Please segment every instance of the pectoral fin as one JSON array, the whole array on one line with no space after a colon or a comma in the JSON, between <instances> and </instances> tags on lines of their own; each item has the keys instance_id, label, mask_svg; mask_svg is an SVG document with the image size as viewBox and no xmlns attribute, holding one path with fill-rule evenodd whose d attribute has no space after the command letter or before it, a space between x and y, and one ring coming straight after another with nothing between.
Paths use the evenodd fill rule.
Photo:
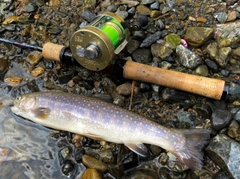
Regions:
<instances>
[{"instance_id":1,"label":"pectoral fin","mask_svg":"<svg viewBox=\"0 0 240 179\"><path fill-rule=\"evenodd\" d=\"M139 155L143 157L145 157L149 156L149 153L147 147L143 144L126 143L124 143L128 148Z\"/></svg>"},{"instance_id":2,"label":"pectoral fin","mask_svg":"<svg viewBox=\"0 0 240 179\"><path fill-rule=\"evenodd\" d=\"M50 109L48 108L37 108L33 110L32 111L32 112L36 118L38 118L43 120L47 118L50 113Z\"/></svg>"}]
</instances>

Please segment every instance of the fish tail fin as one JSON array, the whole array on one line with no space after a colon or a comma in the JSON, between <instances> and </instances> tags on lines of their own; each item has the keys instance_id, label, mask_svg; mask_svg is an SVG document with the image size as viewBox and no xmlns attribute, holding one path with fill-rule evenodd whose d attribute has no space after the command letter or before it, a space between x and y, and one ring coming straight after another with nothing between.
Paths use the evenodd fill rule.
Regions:
<instances>
[{"instance_id":1,"label":"fish tail fin","mask_svg":"<svg viewBox=\"0 0 240 179\"><path fill-rule=\"evenodd\" d=\"M210 131L206 129L184 129L186 130L181 130L181 131L184 136L184 140L182 144L179 148L175 150L174 154L186 165L190 168L194 170L199 170L202 168L202 164L203 156L202 148L207 144L210 137Z\"/></svg>"}]
</instances>

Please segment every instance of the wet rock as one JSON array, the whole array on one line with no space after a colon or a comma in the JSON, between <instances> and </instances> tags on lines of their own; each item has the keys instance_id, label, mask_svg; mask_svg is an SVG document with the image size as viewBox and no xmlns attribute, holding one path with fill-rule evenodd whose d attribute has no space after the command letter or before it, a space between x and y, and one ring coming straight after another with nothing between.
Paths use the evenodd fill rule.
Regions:
<instances>
[{"instance_id":1,"label":"wet rock","mask_svg":"<svg viewBox=\"0 0 240 179\"><path fill-rule=\"evenodd\" d=\"M141 0L141 4L145 5L154 3L156 1L154 0Z\"/></svg>"},{"instance_id":2,"label":"wet rock","mask_svg":"<svg viewBox=\"0 0 240 179\"><path fill-rule=\"evenodd\" d=\"M131 54L132 53L137 49L138 49L139 45L140 47L140 42L136 40L132 39L128 42L128 43L126 47L127 52Z\"/></svg>"},{"instance_id":3,"label":"wet rock","mask_svg":"<svg viewBox=\"0 0 240 179\"><path fill-rule=\"evenodd\" d=\"M29 13L33 12L37 10L37 7L35 3L30 2L30 4L29 2L26 6L25 4L24 11Z\"/></svg>"},{"instance_id":4,"label":"wet rock","mask_svg":"<svg viewBox=\"0 0 240 179\"><path fill-rule=\"evenodd\" d=\"M1 75L5 73L7 73L5 72L9 69L8 68L9 65L7 61L3 59L1 55L0 56L0 75Z\"/></svg>"},{"instance_id":5,"label":"wet rock","mask_svg":"<svg viewBox=\"0 0 240 179\"><path fill-rule=\"evenodd\" d=\"M157 10L152 10L150 14L150 17L154 19L159 17L163 14L159 11Z\"/></svg>"},{"instance_id":6,"label":"wet rock","mask_svg":"<svg viewBox=\"0 0 240 179\"><path fill-rule=\"evenodd\" d=\"M166 36L165 39L166 41L172 49L176 49L177 46L181 43L181 39L179 35L175 34L170 34Z\"/></svg>"},{"instance_id":7,"label":"wet rock","mask_svg":"<svg viewBox=\"0 0 240 179\"><path fill-rule=\"evenodd\" d=\"M221 24L224 24L226 22L227 18L227 14L224 12L217 12L219 13L215 13L214 16Z\"/></svg>"},{"instance_id":8,"label":"wet rock","mask_svg":"<svg viewBox=\"0 0 240 179\"><path fill-rule=\"evenodd\" d=\"M188 43L190 45L194 47L199 47L201 46L206 42L213 37L214 33L214 32L213 28L201 27L189 27L187 30L186 34L185 34L184 38Z\"/></svg>"},{"instance_id":9,"label":"wet rock","mask_svg":"<svg viewBox=\"0 0 240 179\"><path fill-rule=\"evenodd\" d=\"M112 12L116 12L117 10L117 6L113 5L111 5L107 7L107 11Z\"/></svg>"},{"instance_id":10,"label":"wet rock","mask_svg":"<svg viewBox=\"0 0 240 179\"><path fill-rule=\"evenodd\" d=\"M226 0L227 5L232 5L239 0Z\"/></svg>"},{"instance_id":11,"label":"wet rock","mask_svg":"<svg viewBox=\"0 0 240 179\"><path fill-rule=\"evenodd\" d=\"M62 29L58 27L53 27L55 28L50 28L47 32L50 34L57 35L61 33L62 31Z\"/></svg>"},{"instance_id":12,"label":"wet rock","mask_svg":"<svg viewBox=\"0 0 240 179\"><path fill-rule=\"evenodd\" d=\"M220 109L216 109L215 112L214 110L211 117L212 121L212 125L213 129L218 130L220 130L226 127L230 124L232 119L232 115L229 111Z\"/></svg>"},{"instance_id":13,"label":"wet rock","mask_svg":"<svg viewBox=\"0 0 240 179\"><path fill-rule=\"evenodd\" d=\"M222 67L226 67L226 66L228 62L229 58L228 59L230 52L231 54L231 48L229 47L225 47L219 48L216 42L215 42L213 43L212 43L207 46L207 50L211 57L212 58Z\"/></svg>"},{"instance_id":14,"label":"wet rock","mask_svg":"<svg viewBox=\"0 0 240 179\"><path fill-rule=\"evenodd\" d=\"M195 126L195 122L193 121L195 121L197 117L195 113L192 113L187 111L179 110L177 113L177 118L180 123L181 126L183 123L183 127L185 126L189 126L190 128L194 128Z\"/></svg>"},{"instance_id":15,"label":"wet rock","mask_svg":"<svg viewBox=\"0 0 240 179\"><path fill-rule=\"evenodd\" d=\"M153 10L158 10L160 6L159 2L157 1L153 3L150 5L150 8Z\"/></svg>"},{"instance_id":16,"label":"wet rock","mask_svg":"<svg viewBox=\"0 0 240 179\"><path fill-rule=\"evenodd\" d=\"M240 85L239 85L235 83L231 82L229 85L229 89L228 93L231 95L235 95L240 94Z\"/></svg>"},{"instance_id":17,"label":"wet rock","mask_svg":"<svg viewBox=\"0 0 240 179\"><path fill-rule=\"evenodd\" d=\"M236 57L240 57L240 47L239 47L233 51L233 55L238 56Z\"/></svg>"},{"instance_id":18,"label":"wet rock","mask_svg":"<svg viewBox=\"0 0 240 179\"><path fill-rule=\"evenodd\" d=\"M138 169L134 170L124 176L125 179L155 179L159 178L157 174L156 175L156 171L148 169Z\"/></svg>"},{"instance_id":19,"label":"wet rock","mask_svg":"<svg viewBox=\"0 0 240 179\"><path fill-rule=\"evenodd\" d=\"M153 155L156 156L160 155L160 154L162 151L163 150L159 147L155 145L150 145L149 147Z\"/></svg>"},{"instance_id":20,"label":"wet rock","mask_svg":"<svg viewBox=\"0 0 240 179\"><path fill-rule=\"evenodd\" d=\"M100 173L95 169L87 169L83 174L81 177L81 179L102 179L102 177L101 173Z\"/></svg>"},{"instance_id":21,"label":"wet rock","mask_svg":"<svg viewBox=\"0 0 240 179\"><path fill-rule=\"evenodd\" d=\"M71 149L68 147L64 147L64 148L60 150L60 152L62 156L64 159L68 159L71 155Z\"/></svg>"},{"instance_id":22,"label":"wet rock","mask_svg":"<svg viewBox=\"0 0 240 179\"><path fill-rule=\"evenodd\" d=\"M82 158L85 153L85 149L83 148L75 148L74 153L75 159L77 163L78 161L78 163L82 161Z\"/></svg>"},{"instance_id":23,"label":"wet rock","mask_svg":"<svg viewBox=\"0 0 240 179\"><path fill-rule=\"evenodd\" d=\"M151 10L147 7L143 5L139 5L139 7L138 5L136 9L139 14L146 15L150 15Z\"/></svg>"},{"instance_id":24,"label":"wet rock","mask_svg":"<svg viewBox=\"0 0 240 179\"><path fill-rule=\"evenodd\" d=\"M15 31L16 29L16 25L14 24L9 24L5 26L4 25L4 29L8 31Z\"/></svg>"},{"instance_id":25,"label":"wet rock","mask_svg":"<svg viewBox=\"0 0 240 179\"><path fill-rule=\"evenodd\" d=\"M162 20L160 18L157 22L157 24L161 31L162 30L166 27L165 26ZM164 36L163 34L162 36Z\"/></svg>"},{"instance_id":26,"label":"wet rock","mask_svg":"<svg viewBox=\"0 0 240 179\"><path fill-rule=\"evenodd\" d=\"M132 54L132 57L134 61L145 64L148 63L150 63L152 59L151 58L151 51L148 49L139 49L135 50Z\"/></svg>"},{"instance_id":27,"label":"wet rock","mask_svg":"<svg viewBox=\"0 0 240 179\"><path fill-rule=\"evenodd\" d=\"M235 114L234 115L234 119L240 123L240 110L237 110Z\"/></svg>"},{"instance_id":28,"label":"wet rock","mask_svg":"<svg viewBox=\"0 0 240 179\"><path fill-rule=\"evenodd\" d=\"M55 6L56 6L61 4L60 0L50 0L49 2L49 6L52 6L50 7Z\"/></svg>"},{"instance_id":29,"label":"wet rock","mask_svg":"<svg viewBox=\"0 0 240 179\"><path fill-rule=\"evenodd\" d=\"M221 168L226 172L228 173L231 178L240 178L240 164L239 166L240 160L240 144L223 134L220 134L215 137L210 142L207 148L206 149L207 154L209 157L211 159Z\"/></svg>"},{"instance_id":30,"label":"wet rock","mask_svg":"<svg viewBox=\"0 0 240 179\"><path fill-rule=\"evenodd\" d=\"M101 172L106 172L107 170L107 165L104 163L88 155L83 155L82 159L82 163L86 166L90 168L95 169Z\"/></svg>"},{"instance_id":31,"label":"wet rock","mask_svg":"<svg viewBox=\"0 0 240 179\"><path fill-rule=\"evenodd\" d=\"M196 75L205 76L205 77L209 75L208 69L206 65L201 65L197 67L195 71L195 73Z\"/></svg>"},{"instance_id":32,"label":"wet rock","mask_svg":"<svg viewBox=\"0 0 240 179\"><path fill-rule=\"evenodd\" d=\"M102 162L107 163L113 163L114 161L114 157L111 149L104 149L106 150L102 150L98 152L100 158L99 158Z\"/></svg>"},{"instance_id":33,"label":"wet rock","mask_svg":"<svg viewBox=\"0 0 240 179\"><path fill-rule=\"evenodd\" d=\"M0 177L3 178L7 178L7 176L12 170L14 166L15 165L11 162L5 162L7 163L2 163L0 169Z\"/></svg>"},{"instance_id":34,"label":"wet rock","mask_svg":"<svg viewBox=\"0 0 240 179\"><path fill-rule=\"evenodd\" d=\"M174 89L166 88L165 88L162 93L162 97L164 101L167 101L171 103L178 102L182 102L188 99L189 99L189 97L188 93L185 93Z\"/></svg>"},{"instance_id":35,"label":"wet rock","mask_svg":"<svg viewBox=\"0 0 240 179\"><path fill-rule=\"evenodd\" d=\"M117 11L116 14L117 14L124 19L126 19L128 16L128 12L124 11Z\"/></svg>"},{"instance_id":36,"label":"wet rock","mask_svg":"<svg viewBox=\"0 0 240 179\"><path fill-rule=\"evenodd\" d=\"M196 22L202 23L206 23L207 21L207 19L203 17L197 17L196 20Z\"/></svg>"},{"instance_id":37,"label":"wet rock","mask_svg":"<svg viewBox=\"0 0 240 179\"><path fill-rule=\"evenodd\" d=\"M28 55L26 58L26 61L32 65L35 66L33 65L37 65L42 58L42 53L38 51L33 51L29 54Z\"/></svg>"},{"instance_id":38,"label":"wet rock","mask_svg":"<svg viewBox=\"0 0 240 179\"><path fill-rule=\"evenodd\" d=\"M167 6L163 7L162 12L161 10L162 14L164 14L170 11L172 9L169 7L165 7Z\"/></svg>"},{"instance_id":39,"label":"wet rock","mask_svg":"<svg viewBox=\"0 0 240 179\"><path fill-rule=\"evenodd\" d=\"M65 161L65 162L62 168L62 173L69 178L71 178L75 175L76 169L76 167L73 161L69 160Z\"/></svg>"},{"instance_id":40,"label":"wet rock","mask_svg":"<svg viewBox=\"0 0 240 179\"><path fill-rule=\"evenodd\" d=\"M162 61L160 64L160 67L166 69L170 69L172 66L172 64L166 61Z\"/></svg>"},{"instance_id":41,"label":"wet rock","mask_svg":"<svg viewBox=\"0 0 240 179\"><path fill-rule=\"evenodd\" d=\"M166 43L162 44L154 43L156 44L151 45L151 52L154 57L161 57L159 58L164 59L170 56L173 52L172 48L167 44Z\"/></svg>"},{"instance_id":42,"label":"wet rock","mask_svg":"<svg viewBox=\"0 0 240 179\"><path fill-rule=\"evenodd\" d=\"M19 16L9 16L1 23L4 25L6 25L14 22L18 22L19 20Z\"/></svg>"},{"instance_id":43,"label":"wet rock","mask_svg":"<svg viewBox=\"0 0 240 179\"><path fill-rule=\"evenodd\" d=\"M191 51L183 46L184 45L178 45L176 49L176 52L179 57L179 62L185 67L192 69L196 67L202 63L202 59Z\"/></svg>"},{"instance_id":44,"label":"wet rock","mask_svg":"<svg viewBox=\"0 0 240 179\"><path fill-rule=\"evenodd\" d=\"M234 22L233 22L225 24L218 25L216 28L215 34L215 38L224 38L224 37L228 38L232 40L234 37L238 37L240 35L240 31L236 29L239 29L240 27L240 21L236 21ZM232 30L235 29L237 30Z\"/></svg>"},{"instance_id":45,"label":"wet rock","mask_svg":"<svg viewBox=\"0 0 240 179\"><path fill-rule=\"evenodd\" d=\"M8 156L10 152L10 148L5 148L1 147L0 150L0 167L1 165Z\"/></svg>"},{"instance_id":46,"label":"wet rock","mask_svg":"<svg viewBox=\"0 0 240 179\"><path fill-rule=\"evenodd\" d=\"M218 72L218 68L217 64L213 61L209 59L205 59L205 62L208 67L214 72Z\"/></svg>"},{"instance_id":47,"label":"wet rock","mask_svg":"<svg viewBox=\"0 0 240 179\"><path fill-rule=\"evenodd\" d=\"M172 154L173 153L168 152L167 154L168 158L167 166L170 167L168 168L175 172L181 173L189 169L189 168L180 161L179 161L177 157Z\"/></svg>"},{"instance_id":48,"label":"wet rock","mask_svg":"<svg viewBox=\"0 0 240 179\"><path fill-rule=\"evenodd\" d=\"M229 179L229 175L228 177L227 174L225 172L221 171L217 172L213 177L215 179Z\"/></svg>"},{"instance_id":49,"label":"wet rock","mask_svg":"<svg viewBox=\"0 0 240 179\"><path fill-rule=\"evenodd\" d=\"M218 40L218 46L221 47L227 47L231 45L231 40L227 38L222 38Z\"/></svg>"},{"instance_id":50,"label":"wet rock","mask_svg":"<svg viewBox=\"0 0 240 179\"><path fill-rule=\"evenodd\" d=\"M144 40L141 44L140 46L141 48L144 47L148 47L158 40L161 36L161 32L159 31L157 31L157 32L149 36L145 39Z\"/></svg>"},{"instance_id":51,"label":"wet rock","mask_svg":"<svg viewBox=\"0 0 240 179\"><path fill-rule=\"evenodd\" d=\"M237 17L238 13L236 11L232 11L228 13L227 16L227 22L232 21L234 21Z\"/></svg>"},{"instance_id":52,"label":"wet rock","mask_svg":"<svg viewBox=\"0 0 240 179\"><path fill-rule=\"evenodd\" d=\"M6 77L4 80L4 82L8 84L10 86L19 86L23 79L22 77Z\"/></svg>"},{"instance_id":53,"label":"wet rock","mask_svg":"<svg viewBox=\"0 0 240 179\"><path fill-rule=\"evenodd\" d=\"M34 77L37 77L43 74L44 70L43 68L39 66L39 67L36 68L31 71L31 75Z\"/></svg>"},{"instance_id":54,"label":"wet rock","mask_svg":"<svg viewBox=\"0 0 240 179\"><path fill-rule=\"evenodd\" d=\"M240 127L239 123L235 120L233 120L229 126L228 129L228 133L227 131L228 136L234 139L239 142L240 142Z\"/></svg>"},{"instance_id":55,"label":"wet rock","mask_svg":"<svg viewBox=\"0 0 240 179\"><path fill-rule=\"evenodd\" d=\"M132 84L130 83L125 83L121 85L119 85L116 89L117 93L124 96L129 96L131 93L132 88Z\"/></svg>"},{"instance_id":56,"label":"wet rock","mask_svg":"<svg viewBox=\"0 0 240 179\"><path fill-rule=\"evenodd\" d=\"M89 11L84 11L81 15L83 19L90 23L91 22L96 18L96 14Z\"/></svg>"}]
</instances>

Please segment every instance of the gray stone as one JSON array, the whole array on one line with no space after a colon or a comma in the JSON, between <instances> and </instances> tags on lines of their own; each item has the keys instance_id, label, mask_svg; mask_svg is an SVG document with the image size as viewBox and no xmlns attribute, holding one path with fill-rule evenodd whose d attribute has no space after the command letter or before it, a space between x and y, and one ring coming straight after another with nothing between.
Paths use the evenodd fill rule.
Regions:
<instances>
[{"instance_id":1,"label":"gray stone","mask_svg":"<svg viewBox=\"0 0 240 179\"><path fill-rule=\"evenodd\" d=\"M240 110L238 110L234 115L234 119L240 123Z\"/></svg>"},{"instance_id":2,"label":"gray stone","mask_svg":"<svg viewBox=\"0 0 240 179\"><path fill-rule=\"evenodd\" d=\"M224 24L226 22L227 18L227 13L223 12L218 12L220 13L215 13L214 16L221 24Z\"/></svg>"},{"instance_id":3,"label":"gray stone","mask_svg":"<svg viewBox=\"0 0 240 179\"><path fill-rule=\"evenodd\" d=\"M152 45L151 48L151 52L154 57L160 57L161 59L165 59L165 58L170 56L173 52L172 48L166 44L160 44L156 43Z\"/></svg>"},{"instance_id":4,"label":"gray stone","mask_svg":"<svg viewBox=\"0 0 240 179\"><path fill-rule=\"evenodd\" d=\"M126 48L127 52L131 54L132 53L137 49L138 49L138 48L140 44L140 42L134 39L131 39L126 46Z\"/></svg>"},{"instance_id":5,"label":"gray stone","mask_svg":"<svg viewBox=\"0 0 240 179\"><path fill-rule=\"evenodd\" d=\"M183 66L191 69L195 68L202 63L202 59L198 56L195 54L190 50L186 48L182 45L178 45L176 49L176 52L179 57L179 61Z\"/></svg>"},{"instance_id":6,"label":"gray stone","mask_svg":"<svg viewBox=\"0 0 240 179\"><path fill-rule=\"evenodd\" d=\"M28 13L36 11L37 7L35 3L31 3L31 2L27 4L24 8L25 12L30 12Z\"/></svg>"},{"instance_id":7,"label":"gray stone","mask_svg":"<svg viewBox=\"0 0 240 179\"><path fill-rule=\"evenodd\" d=\"M220 130L226 127L230 124L232 119L232 115L229 111L220 109L215 109L217 110L213 111L211 119L212 119L212 125L213 129L218 130Z\"/></svg>"},{"instance_id":8,"label":"gray stone","mask_svg":"<svg viewBox=\"0 0 240 179\"><path fill-rule=\"evenodd\" d=\"M235 95L240 94L240 85L232 82L230 82L229 87L228 93L232 95Z\"/></svg>"},{"instance_id":9,"label":"gray stone","mask_svg":"<svg viewBox=\"0 0 240 179\"><path fill-rule=\"evenodd\" d=\"M160 6L158 1L156 1L156 2L150 5L150 8L153 10L158 10Z\"/></svg>"},{"instance_id":10,"label":"gray stone","mask_svg":"<svg viewBox=\"0 0 240 179\"><path fill-rule=\"evenodd\" d=\"M187 111L181 110L179 110L177 114L177 118L180 123L188 123L192 129L193 128L195 127L195 123L194 120L196 119L196 115L195 113L191 113Z\"/></svg>"},{"instance_id":11,"label":"gray stone","mask_svg":"<svg viewBox=\"0 0 240 179\"><path fill-rule=\"evenodd\" d=\"M240 178L240 144L223 134L220 134L215 137L211 141L206 149L207 154L209 157L211 159L221 168L230 175L231 178Z\"/></svg>"},{"instance_id":12,"label":"gray stone","mask_svg":"<svg viewBox=\"0 0 240 179\"><path fill-rule=\"evenodd\" d=\"M128 12L126 11L117 11L116 14L117 14L123 18L124 19L126 19L128 16Z\"/></svg>"},{"instance_id":13,"label":"gray stone","mask_svg":"<svg viewBox=\"0 0 240 179\"><path fill-rule=\"evenodd\" d=\"M145 39L144 40L141 44L140 46L141 48L144 47L148 47L158 40L161 36L161 32L159 31L157 31L157 32L149 36Z\"/></svg>"},{"instance_id":14,"label":"gray stone","mask_svg":"<svg viewBox=\"0 0 240 179\"><path fill-rule=\"evenodd\" d=\"M149 4L154 3L156 1L154 0L142 0L141 3L142 4L146 5Z\"/></svg>"},{"instance_id":15,"label":"gray stone","mask_svg":"<svg viewBox=\"0 0 240 179\"><path fill-rule=\"evenodd\" d=\"M90 23L91 22L95 19L96 15L96 14L89 11L84 11L81 15L83 19Z\"/></svg>"},{"instance_id":16,"label":"gray stone","mask_svg":"<svg viewBox=\"0 0 240 179\"><path fill-rule=\"evenodd\" d=\"M215 41L214 43L212 43L207 46L207 50L211 57L213 59L222 67L226 67L226 66L228 62L229 58L228 58L231 51L231 48L229 47L221 47L220 49Z\"/></svg>"},{"instance_id":17,"label":"gray stone","mask_svg":"<svg viewBox=\"0 0 240 179\"><path fill-rule=\"evenodd\" d=\"M134 61L141 63L145 63L144 64L148 63L152 61L151 56L151 51L148 49L138 49L136 50L132 53L132 57Z\"/></svg>"}]
</instances>

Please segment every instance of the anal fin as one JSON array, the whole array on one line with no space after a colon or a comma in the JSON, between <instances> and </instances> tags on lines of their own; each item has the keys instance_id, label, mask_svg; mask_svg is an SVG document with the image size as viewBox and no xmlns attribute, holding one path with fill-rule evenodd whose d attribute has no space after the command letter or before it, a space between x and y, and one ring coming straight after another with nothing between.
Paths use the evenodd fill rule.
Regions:
<instances>
[{"instance_id":1,"label":"anal fin","mask_svg":"<svg viewBox=\"0 0 240 179\"><path fill-rule=\"evenodd\" d=\"M143 157L145 157L149 156L149 152L147 148L144 144L140 144L128 143L124 143L128 148L137 154Z\"/></svg>"}]
</instances>

